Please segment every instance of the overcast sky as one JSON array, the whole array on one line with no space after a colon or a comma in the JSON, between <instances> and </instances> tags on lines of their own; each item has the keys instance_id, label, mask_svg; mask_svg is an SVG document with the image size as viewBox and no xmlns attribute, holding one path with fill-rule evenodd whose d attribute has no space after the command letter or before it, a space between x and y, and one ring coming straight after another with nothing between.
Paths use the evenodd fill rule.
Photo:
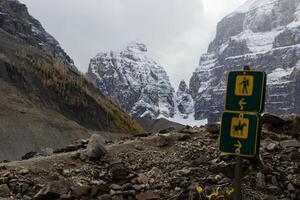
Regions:
<instances>
[{"instance_id":1,"label":"overcast sky","mask_svg":"<svg viewBox=\"0 0 300 200\"><path fill-rule=\"evenodd\" d=\"M150 55L165 68L176 91L179 82L183 79L188 82L199 61L200 55L206 52L209 42L214 38L215 34L216 25L218 21L241 5L245 0L41 0L19 0L27 5L31 14L41 22L45 29L59 41L62 47L74 60L77 67L83 72L87 71L90 58L94 57L99 52L113 50L118 51L125 47L131 40L137 40L146 44Z\"/></svg>"}]
</instances>

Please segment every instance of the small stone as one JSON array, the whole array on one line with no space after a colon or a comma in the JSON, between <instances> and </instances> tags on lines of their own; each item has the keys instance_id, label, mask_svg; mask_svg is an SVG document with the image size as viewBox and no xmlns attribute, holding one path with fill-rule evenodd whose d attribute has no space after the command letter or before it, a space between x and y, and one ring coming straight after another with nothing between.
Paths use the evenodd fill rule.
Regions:
<instances>
[{"instance_id":1,"label":"small stone","mask_svg":"<svg viewBox=\"0 0 300 200\"><path fill-rule=\"evenodd\" d=\"M130 172L128 168L121 166L114 166L111 170L112 179L115 180L123 180L127 179Z\"/></svg>"},{"instance_id":2,"label":"small stone","mask_svg":"<svg viewBox=\"0 0 300 200\"><path fill-rule=\"evenodd\" d=\"M85 196L88 195L91 191L91 187L89 186L84 185L82 186L75 186L71 188L72 192L72 196L76 198L80 198Z\"/></svg>"},{"instance_id":3,"label":"small stone","mask_svg":"<svg viewBox=\"0 0 300 200\"><path fill-rule=\"evenodd\" d=\"M74 152L71 153L71 158L75 160L80 158L80 152L78 151Z\"/></svg>"},{"instance_id":4,"label":"small stone","mask_svg":"<svg viewBox=\"0 0 300 200\"><path fill-rule=\"evenodd\" d=\"M38 153L34 151L32 151L27 153L20 158L23 160L25 160L35 157Z\"/></svg>"},{"instance_id":5,"label":"small stone","mask_svg":"<svg viewBox=\"0 0 300 200\"><path fill-rule=\"evenodd\" d=\"M299 148L300 146L300 142L295 139L290 139L292 140L285 140L280 142L280 145L284 148L294 147Z\"/></svg>"},{"instance_id":6,"label":"small stone","mask_svg":"<svg viewBox=\"0 0 300 200\"><path fill-rule=\"evenodd\" d=\"M273 151L275 149L276 145L275 143L269 143L267 146L267 150L269 151Z\"/></svg>"},{"instance_id":7,"label":"small stone","mask_svg":"<svg viewBox=\"0 0 300 200\"><path fill-rule=\"evenodd\" d=\"M271 179L272 185L277 186L279 185L277 180L275 176L272 176Z\"/></svg>"},{"instance_id":8,"label":"small stone","mask_svg":"<svg viewBox=\"0 0 300 200\"><path fill-rule=\"evenodd\" d=\"M6 185L8 184L3 184L1 185L0 186L0 197L9 197L10 195L10 190L8 186Z\"/></svg>"},{"instance_id":9,"label":"small stone","mask_svg":"<svg viewBox=\"0 0 300 200\"><path fill-rule=\"evenodd\" d=\"M67 182L63 181L54 181L47 184L43 187L40 190L34 197L34 199L38 200L51 199L57 199L61 196L59 195L67 194L70 190L69 184Z\"/></svg>"},{"instance_id":10,"label":"small stone","mask_svg":"<svg viewBox=\"0 0 300 200\"><path fill-rule=\"evenodd\" d=\"M217 123L213 124L206 124L205 127L206 131L210 133L219 133L220 129L220 124L215 124Z\"/></svg>"},{"instance_id":11,"label":"small stone","mask_svg":"<svg viewBox=\"0 0 300 200\"><path fill-rule=\"evenodd\" d=\"M32 198L26 195L23 195L22 200L31 200Z\"/></svg>"},{"instance_id":12,"label":"small stone","mask_svg":"<svg viewBox=\"0 0 300 200\"><path fill-rule=\"evenodd\" d=\"M140 150L138 151L143 151L145 149L142 145L138 144L136 146L135 144L135 149Z\"/></svg>"},{"instance_id":13,"label":"small stone","mask_svg":"<svg viewBox=\"0 0 300 200\"><path fill-rule=\"evenodd\" d=\"M52 148L46 148L42 150L41 151L41 155L44 156L49 156L53 155L53 151L54 152Z\"/></svg>"},{"instance_id":14,"label":"small stone","mask_svg":"<svg viewBox=\"0 0 300 200\"><path fill-rule=\"evenodd\" d=\"M122 187L121 186L116 184L113 184L109 187L113 190L122 190Z\"/></svg>"},{"instance_id":15,"label":"small stone","mask_svg":"<svg viewBox=\"0 0 300 200\"><path fill-rule=\"evenodd\" d=\"M142 173L138 175L137 179L138 183L143 184L148 184L149 183L149 179L148 178L145 174Z\"/></svg>"},{"instance_id":16,"label":"small stone","mask_svg":"<svg viewBox=\"0 0 300 200\"><path fill-rule=\"evenodd\" d=\"M168 128L160 130L159 133L165 134L163 133L169 133L176 130L176 128L172 127L168 127Z\"/></svg>"},{"instance_id":17,"label":"small stone","mask_svg":"<svg viewBox=\"0 0 300 200\"><path fill-rule=\"evenodd\" d=\"M28 174L29 173L29 169L21 169L18 173L22 175Z\"/></svg>"},{"instance_id":18,"label":"small stone","mask_svg":"<svg viewBox=\"0 0 300 200\"><path fill-rule=\"evenodd\" d=\"M79 157L81 161L85 161L87 159L87 155L85 151L80 151L80 157Z\"/></svg>"},{"instance_id":19,"label":"small stone","mask_svg":"<svg viewBox=\"0 0 300 200\"><path fill-rule=\"evenodd\" d=\"M8 177L0 177L0 185L5 184L8 182Z\"/></svg>"},{"instance_id":20,"label":"small stone","mask_svg":"<svg viewBox=\"0 0 300 200\"><path fill-rule=\"evenodd\" d=\"M155 190L156 191L147 191L136 194L136 199L139 200L149 200L160 199L160 195L159 191Z\"/></svg>"},{"instance_id":21,"label":"small stone","mask_svg":"<svg viewBox=\"0 0 300 200\"><path fill-rule=\"evenodd\" d=\"M265 176L262 172L258 172L260 173L257 173L256 178L256 186L259 188L264 188L266 185L265 180Z\"/></svg>"},{"instance_id":22,"label":"small stone","mask_svg":"<svg viewBox=\"0 0 300 200\"><path fill-rule=\"evenodd\" d=\"M62 174L65 176L67 176L71 174L71 171L68 169L64 169Z\"/></svg>"},{"instance_id":23,"label":"small stone","mask_svg":"<svg viewBox=\"0 0 300 200\"><path fill-rule=\"evenodd\" d=\"M294 191L295 189L295 188L292 183L290 183L287 185L288 191Z\"/></svg>"},{"instance_id":24,"label":"small stone","mask_svg":"<svg viewBox=\"0 0 300 200\"><path fill-rule=\"evenodd\" d=\"M144 187L144 185L133 185L132 187L134 190L139 191L143 189Z\"/></svg>"},{"instance_id":25,"label":"small stone","mask_svg":"<svg viewBox=\"0 0 300 200\"><path fill-rule=\"evenodd\" d=\"M112 199L111 195L107 194L103 194L105 195L101 195L101 196L97 198L100 200L112 200Z\"/></svg>"},{"instance_id":26,"label":"small stone","mask_svg":"<svg viewBox=\"0 0 300 200\"><path fill-rule=\"evenodd\" d=\"M295 162L300 162L300 152L298 151L294 151L290 153L290 159Z\"/></svg>"},{"instance_id":27,"label":"small stone","mask_svg":"<svg viewBox=\"0 0 300 200\"><path fill-rule=\"evenodd\" d=\"M125 183L127 184L123 184L121 187L121 188L123 191L127 190L131 190L132 188L132 184L130 183Z\"/></svg>"},{"instance_id":28,"label":"small stone","mask_svg":"<svg viewBox=\"0 0 300 200\"><path fill-rule=\"evenodd\" d=\"M167 135L158 135L160 136L155 136L154 138L154 142L157 147L166 147L170 145L173 141L174 140L176 139L171 137L173 136Z\"/></svg>"}]
</instances>

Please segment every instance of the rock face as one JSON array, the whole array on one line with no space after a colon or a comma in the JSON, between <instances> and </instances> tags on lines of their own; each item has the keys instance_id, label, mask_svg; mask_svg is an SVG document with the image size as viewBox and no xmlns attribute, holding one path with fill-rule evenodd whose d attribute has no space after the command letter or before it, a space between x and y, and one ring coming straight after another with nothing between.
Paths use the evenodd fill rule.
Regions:
<instances>
[{"instance_id":1,"label":"rock face","mask_svg":"<svg viewBox=\"0 0 300 200\"><path fill-rule=\"evenodd\" d=\"M131 42L125 49L120 52L113 52L101 53L91 59L87 75L91 78L105 95L112 98L116 101L128 112L135 117L148 117L155 118L161 115L165 117L172 117L175 111L174 100L174 90L164 69L148 55L147 48L144 44L136 42Z\"/></svg>"},{"instance_id":2,"label":"rock face","mask_svg":"<svg viewBox=\"0 0 300 200\"><path fill-rule=\"evenodd\" d=\"M194 113L194 101L191 94L189 89L185 81L181 81L179 85L179 87L176 93L176 108L178 112L183 118L187 118L189 115L193 115Z\"/></svg>"},{"instance_id":3,"label":"rock face","mask_svg":"<svg viewBox=\"0 0 300 200\"><path fill-rule=\"evenodd\" d=\"M74 64L73 60L68 56L60 46L56 39L46 32L42 26L39 21L38 21L29 14L26 5L22 4L17 0L0 0L0 28L11 34L23 39L28 43L33 46L41 49L48 53L51 53L54 57L59 59L65 63L65 64L69 65L72 70L78 71Z\"/></svg>"},{"instance_id":4,"label":"rock face","mask_svg":"<svg viewBox=\"0 0 300 200\"><path fill-rule=\"evenodd\" d=\"M300 113L299 99L300 95L300 9L300 2L296 0L248 0L245 4L234 12L224 18L218 23L216 37L210 44L207 53L201 56L199 66L193 74L190 80L190 88L192 96L195 102L195 119L207 118L211 121L217 121L220 113L224 108L224 104L225 82L228 71L235 69L241 69L241 66L248 65L253 69L266 71L268 75L267 82L268 87L267 90L266 111L278 114L285 114L293 112Z\"/></svg>"}]
</instances>

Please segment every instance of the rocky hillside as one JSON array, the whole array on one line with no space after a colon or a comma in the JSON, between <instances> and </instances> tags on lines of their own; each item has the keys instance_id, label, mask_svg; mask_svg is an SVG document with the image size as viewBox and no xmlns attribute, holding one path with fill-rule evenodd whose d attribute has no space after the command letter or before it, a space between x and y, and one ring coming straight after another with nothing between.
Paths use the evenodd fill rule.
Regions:
<instances>
[{"instance_id":1,"label":"rocky hillside","mask_svg":"<svg viewBox=\"0 0 300 200\"><path fill-rule=\"evenodd\" d=\"M214 124L203 127L188 127L162 134L154 133L147 136L115 140L109 145L104 145L105 140L98 136L93 135L90 140L81 140L78 144L66 149L72 149L73 152L56 154L46 157L37 157L26 160L0 164L0 197L18 199L92 199L109 200L116 199L133 200L176 199L205 200L220 199L231 200L234 191L232 185L234 174L234 156L221 155L217 148L218 125ZM243 167L244 173L242 181L242 190L243 200L300 200L300 163L299 150L300 116L289 116L282 118L270 115L263 116L264 125L259 158L255 159L243 159Z\"/></svg>"},{"instance_id":2,"label":"rocky hillside","mask_svg":"<svg viewBox=\"0 0 300 200\"><path fill-rule=\"evenodd\" d=\"M197 119L204 118L208 118L212 121L217 121L223 108L226 76L229 70L240 69L244 65L249 65L251 69L264 70L268 73L268 81L266 110L270 112L279 114L296 113L300 113L299 97L300 93L300 34L299 30L300 26L300 2L297 0L248 0L244 5L224 18L218 23L216 37L210 44L207 53L201 56L199 65L190 80L190 88L195 104L195 116Z\"/></svg>"},{"instance_id":3,"label":"rocky hillside","mask_svg":"<svg viewBox=\"0 0 300 200\"><path fill-rule=\"evenodd\" d=\"M0 27L4 30L10 34L22 39L28 43L33 46L43 50L46 52L50 52L54 57L62 61L75 71L78 71L74 65L73 61L64 51L60 46L56 39L46 32L42 26L39 21L38 21L29 14L27 9L25 5L20 3L18 0L0 0Z\"/></svg>"},{"instance_id":4,"label":"rocky hillside","mask_svg":"<svg viewBox=\"0 0 300 200\"><path fill-rule=\"evenodd\" d=\"M143 131L138 124L114 103L106 99L98 89L81 74L75 68L73 62L61 48L55 39L47 33L42 27L39 22L29 15L26 6L15 0L0 0L0 97L1 101L0 106L0 139L1 143L0 148L0 160L20 158L24 153L32 150L39 151L47 147L56 148L67 144L77 139L90 136L90 130L100 131L98 130L138 133Z\"/></svg>"},{"instance_id":5,"label":"rocky hillside","mask_svg":"<svg viewBox=\"0 0 300 200\"><path fill-rule=\"evenodd\" d=\"M88 71L87 76L92 79L104 94L105 95L112 98L134 117L148 117L155 118L161 115L165 117L172 117L175 111L174 100L174 90L164 69L148 55L147 48L144 44L136 42L132 42L123 50L119 52L113 52L101 53L91 59Z\"/></svg>"}]
</instances>

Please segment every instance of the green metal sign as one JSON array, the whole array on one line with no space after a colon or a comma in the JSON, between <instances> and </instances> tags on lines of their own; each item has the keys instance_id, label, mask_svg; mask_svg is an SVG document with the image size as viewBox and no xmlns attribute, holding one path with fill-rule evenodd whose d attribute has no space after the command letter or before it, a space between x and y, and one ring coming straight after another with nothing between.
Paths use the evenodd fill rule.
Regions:
<instances>
[{"instance_id":1,"label":"green metal sign","mask_svg":"<svg viewBox=\"0 0 300 200\"><path fill-rule=\"evenodd\" d=\"M266 73L261 71L254 71L247 70L243 71L235 71L229 72L227 83L226 97L225 104L225 109L228 110L238 111L257 112L259 113L263 111L264 107L265 94L266 82Z\"/></svg>"},{"instance_id":2,"label":"green metal sign","mask_svg":"<svg viewBox=\"0 0 300 200\"><path fill-rule=\"evenodd\" d=\"M238 155L242 156L253 157L256 155L258 149L259 139L260 129L261 131L260 124L260 117L257 113L239 112L225 111L222 116L220 137L219 140L219 148L221 152L234 155Z\"/></svg>"}]
</instances>

